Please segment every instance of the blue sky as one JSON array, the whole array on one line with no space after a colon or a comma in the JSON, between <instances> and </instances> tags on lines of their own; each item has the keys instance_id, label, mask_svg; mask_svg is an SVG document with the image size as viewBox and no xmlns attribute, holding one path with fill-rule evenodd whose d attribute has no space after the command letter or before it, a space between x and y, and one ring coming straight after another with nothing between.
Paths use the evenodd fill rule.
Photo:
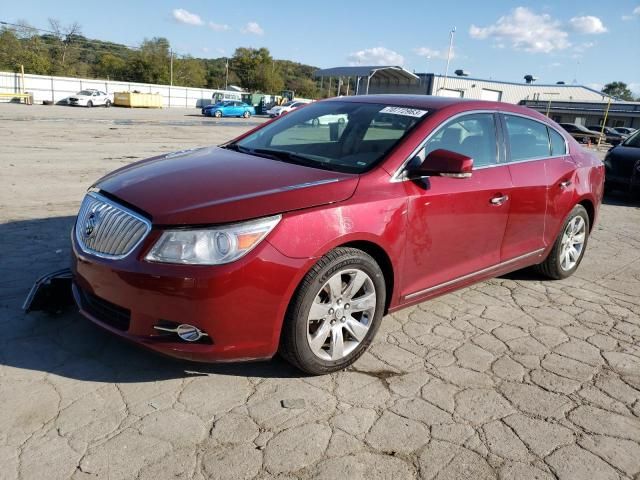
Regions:
<instances>
[{"instance_id":1,"label":"blue sky","mask_svg":"<svg viewBox=\"0 0 640 480\"><path fill-rule=\"evenodd\" d=\"M67 23L78 21L87 37L137 45L146 37L167 36L177 53L205 57L231 56L237 46L268 47L276 58L290 59L322 67L356 64L400 64L411 70L444 73L450 29L455 26L454 53L450 71L460 68L467 70L475 77L519 81L528 73L536 75L540 82L572 81L597 87L614 80L626 81L640 96L640 0L559 1L546 3L527 1L431 1L325 0L321 2L245 0L241 2L206 0L148 0L132 1L116 0L100 5L84 0L26 1L5 3L0 13L0 20L12 22L25 20L34 27L46 28L49 16Z\"/></svg>"}]
</instances>

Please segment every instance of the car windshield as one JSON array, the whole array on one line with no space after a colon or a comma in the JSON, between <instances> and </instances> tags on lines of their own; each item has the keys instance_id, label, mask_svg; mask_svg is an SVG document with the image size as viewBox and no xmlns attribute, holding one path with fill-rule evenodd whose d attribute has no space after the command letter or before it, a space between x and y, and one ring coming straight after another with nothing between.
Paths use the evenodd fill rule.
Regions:
<instances>
[{"instance_id":1,"label":"car windshield","mask_svg":"<svg viewBox=\"0 0 640 480\"><path fill-rule=\"evenodd\" d=\"M426 109L395 106L381 104L335 101L314 103L304 108L295 110L287 115L227 147L247 153L268 157L277 160L348 173L361 173L370 169L380 161L429 113Z\"/></svg>"},{"instance_id":2,"label":"car windshield","mask_svg":"<svg viewBox=\"0 0 640 480\"><path fill-rule=\"evenodd\" d=\"M640 130L637 131L636 131L626 140L623 143L624 146L640 148Z\"/></svg>"}]
</instances>

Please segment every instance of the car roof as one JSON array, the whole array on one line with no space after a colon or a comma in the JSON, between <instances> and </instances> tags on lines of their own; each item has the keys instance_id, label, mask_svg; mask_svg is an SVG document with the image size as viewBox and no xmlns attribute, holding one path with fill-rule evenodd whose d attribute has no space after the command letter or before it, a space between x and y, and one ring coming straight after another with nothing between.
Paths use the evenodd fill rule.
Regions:
<instances>
[{"instance_id":1,"label":"car roof","mask_svg":"<svg viewBox=\"0 0 640 480\"><path fill-rule=\"evenodd\" d=\"M420 108L430 110L442 110L453 108L459 110L492 110L522 114L539 120L543 120L551 123L547 117L534 110L527 107L502 102L468 99L453 97L443 97L428 95L390 94L377 94L373 95L358 95L342 97L336 97L321 101L339 101L369 103L376 103L415 108Z\"/></svg>"}]
</instances>

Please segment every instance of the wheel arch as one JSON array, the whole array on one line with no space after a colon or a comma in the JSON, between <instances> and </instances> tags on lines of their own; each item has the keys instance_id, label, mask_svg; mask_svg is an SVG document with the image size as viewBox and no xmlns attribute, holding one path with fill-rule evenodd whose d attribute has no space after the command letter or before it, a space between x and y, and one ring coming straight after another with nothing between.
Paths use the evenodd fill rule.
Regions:
<instances>
[{"instance_id":1,"label":"wheel arch","mask_svg":"<svg viewBox=\"0 0 640 480\"><path fill-rule=\"evenodd\" d=\"M590 227L589 233L593 228L595 221L595 205L591 200L587 198L582 198L577 204L584 207L587 212L589 219L589 229Z\"/></svg>"},{"instance_id":2,"label":"wheel arch","mask_svg":"<svg viewBox=\"0 0 640 480\"><path fill-rule=\"evenodd\" d=\"M380 267L384 276L386 290L386 294L384 314L387 314L393 297L395 281L393 265L389 256L385 249L378 244L367 240L355 240L335 246L334 248L345 247L355 248L364 252L373 257L376 262Z\"/></svg>"}]
</instances>

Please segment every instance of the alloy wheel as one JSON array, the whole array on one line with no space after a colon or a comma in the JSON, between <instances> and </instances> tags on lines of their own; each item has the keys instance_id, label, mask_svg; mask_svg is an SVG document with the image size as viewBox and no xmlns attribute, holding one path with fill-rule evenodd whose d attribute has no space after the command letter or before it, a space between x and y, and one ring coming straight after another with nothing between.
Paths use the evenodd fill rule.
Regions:
<instances>
[{"instance_id":1,"label":"alloy wheel","mask_svg":"<svg viewBox=\"0 0 640 480\"><path fill-rule=\"evenodd\" d=\"M309 312L307 322L307 340L312 352L319 358L323 360L334 361L340 360L352 353L365 338L371 326L376 309L377 296L374 283L367 273L358 269L347 269L335 273L322 287L315 297Z\"/></svg>"},{"instance_id":2,"label":"alloy wheel","mask_svg":"<svg viewBox=\"0 0 640 480\"><path fill-rule=\"evenodd\" d=\"M566 226L562 238L560 252L560 266L564 271L568 271L574 268L579 261L584 248L586 237L586 224L584 220L581 216L575 216Z\"/></svg>"}]
</instances>

